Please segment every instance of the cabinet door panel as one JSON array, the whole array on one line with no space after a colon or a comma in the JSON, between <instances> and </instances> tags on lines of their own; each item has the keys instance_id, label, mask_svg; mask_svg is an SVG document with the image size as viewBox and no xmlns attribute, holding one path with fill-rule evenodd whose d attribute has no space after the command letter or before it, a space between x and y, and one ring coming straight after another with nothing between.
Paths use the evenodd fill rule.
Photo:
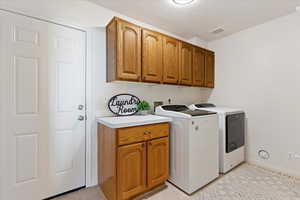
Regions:
<instances>
[{"instance_id":1,"label":"cabinet door panel","mask_svg":"<svg viewBox=\"0 0 300 200\"><path fill-rule=\"evenodd\" d=\"M196 86L204 86L205 82L205 51L200 48L196 47L194 47L193 56L193 85Z\"/></svg>"},{"instance_id":2,"label":"cabinet door panel","mask_svg":"<svg viewBox=\"0 0 300 200\"><path fill-rule=\"evenodd\" d=\"M214 70L215 72L214 62L215 56L214 58L214 53L210 52L206 52L205 61L206 59L205 64L205 87L212 88L214 88L214 78L215 74Z\"/></svg>"},{"instance_id":3,"label":"cabinet door panel","mask_svg":"<svg viewBox=\"0 0 300 200\"><path fill-rule=\"evenodd\" d=\"M159 82L162 80L163 56L162 58L163 53L162 48L162 35L158 33L143 29L142 34L142 41L143 39L142 48L143 48L142 53L142 80L144 81L155 82Z\"/></svg>"},{"instance_id":4,"label":"cabinet door panel","mask_svg":"<svg viewBox=\"0 0 300 200\"><path fill-rule=\"evenodd\" d=\"M163 46L163 74L163 81L164 83L177 84L179 80L179 41L175 39L166 36L164 37Z\"/></svg>"},{"instance_id":5,"label":"cabinet door panel","mask_svg":"<svg viewBox=\"0 0 300 200\"><path fill-rule=\"evenodd\" d=\"M147 178L148 187L151 188L161 184L166 181L169 175L169 142L168 137L163 137L165 138L156 139L148 142L147 146L148 152L148 180Z\"/></svg>"},{"instance_id":6,"label":"cabinet door panel","mask_svg":"<svg viewBox=\"0 0 300 200\"><path fill-rule=\"evenodd\" d=\"M137 143L139 144L134 144L121 147L118 148L118 166L117 170L118 184L118 199L121 200L130 198L146 190L146 148L145 143Z\"/></svg>"},{"instance_id":7,"label":"cabinet door panel","mask_svg":"<svg viewBox=\"0 0 300 200\"><path fill-rule=\"evenodd\" d=\"M182 42L181 41L180 50L180 84L185 85L192 85L192 74L193 56L193 46L189 44Z\"/></svg>"},{"instance_id":8,"label":"cabinet door panel","mask_svg":"<svg viewBox=\"0 0 300 200\"><path fill-rule=\"evenodd\" d=\"M140 79L141 71L141 28L132 24L126 22L120 21L118 21L118 48L117 55L118 57L117 62L117 71L118 79L137 81L141 80Z\"/></svg>"}]
</instances>

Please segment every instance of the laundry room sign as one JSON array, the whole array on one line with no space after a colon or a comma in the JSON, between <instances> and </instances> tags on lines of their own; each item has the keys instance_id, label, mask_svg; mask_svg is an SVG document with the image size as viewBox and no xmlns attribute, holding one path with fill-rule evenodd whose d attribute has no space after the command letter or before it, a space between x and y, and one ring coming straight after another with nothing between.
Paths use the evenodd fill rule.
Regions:
<instances>
[{"instance_id":1,"label":"laundry room sign","mask_svg":"<svg viewBox=\"0 0 300 200\"><path fill-rule=\"evenodd\" d=\"M114 96L109 100L108 105L108 107L111 112L119 116L127 116L136 114L138 111L138 104L140 103L140 99L137 97L133 95L129 94L119 94Z\"/></svg>"}]
</instances>

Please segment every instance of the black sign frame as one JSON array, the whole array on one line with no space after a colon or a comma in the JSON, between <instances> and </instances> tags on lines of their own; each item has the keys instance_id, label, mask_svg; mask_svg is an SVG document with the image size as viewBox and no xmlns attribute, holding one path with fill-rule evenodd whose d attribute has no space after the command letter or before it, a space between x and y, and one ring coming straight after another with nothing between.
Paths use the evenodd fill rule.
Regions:
<instances>
[{"instance_id":1,"label":"black sign frame","mask_svg":"<svg viewBox=\"0 0 300 200\"><path fill-rule=\"evenodd\" d=\"M131 98L135 98L137 100L136 107L138 106L137 105L141 102L139 98L137 96L127 93L123 93L115 95L113 97L112 96L108 102L108 107L110 111L114 114L118 116L130 116L134 115L139 111L137 107L136 111L135 112L131 112L128 114L119 114L119 112L117 112L113 111L112 106L111 104L113 100L119 96L130 96Z\"/></svg>"}]
</instances>

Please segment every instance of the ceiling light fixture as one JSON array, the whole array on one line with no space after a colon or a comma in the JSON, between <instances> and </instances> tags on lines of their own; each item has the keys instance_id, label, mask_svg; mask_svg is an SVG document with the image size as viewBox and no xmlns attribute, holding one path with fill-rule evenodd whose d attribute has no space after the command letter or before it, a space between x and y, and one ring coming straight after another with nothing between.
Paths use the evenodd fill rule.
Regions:
<instances>
[{"instance_id":1,"label":"ceiling light fixture","mask_svg":"<svg viewBox=\"0 0 300 200\"><path fill-rule=\"evenodd\" d=\"M172 0L175 4L182 5L187 5L192 3L196 0Z\"/></svg>"}]
</instances>

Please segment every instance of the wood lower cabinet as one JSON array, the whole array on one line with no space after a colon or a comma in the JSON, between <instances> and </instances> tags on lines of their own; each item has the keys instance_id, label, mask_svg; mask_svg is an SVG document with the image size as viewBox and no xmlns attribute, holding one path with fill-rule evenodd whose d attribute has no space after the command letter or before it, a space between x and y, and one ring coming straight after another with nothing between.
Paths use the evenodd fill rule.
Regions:
<instances>
[{"instance_id":1,"label":"wood lower cabinet","mask_svg":"<svg viewBox=\"0 0 300 200\"><path fill-rule=\"evenodd\" d=\"M146 178L147 169L146 162L147 155L146 154L146 146L145 142L135 144L123 146L118 148L118 153L117 157L118 161L117 165L118 183L118 199L127 199L141 193L145 191L147 187Z\"/></svg>"},{"instance_id":2,"label":"wood lower cabinet","mask_svg":"<svg viewBox=\"0 0 300 200\"><path fill-rule=\"evenodd\" d=\"M169 141L167 136L163 138L150 141L147 143L148 163L148 177L147 181L148 187L152 188L160 184L166 180L168 178L169 174L169 164L168 160L169 156Z\"/></svg>"},{"instance_id":3,"label":"wood lower cabinet","mask_svg":"<svg viewBox=\"0 0 300 200\"><path fill-rule=\"evenodd\" d=\"M162 35L156 32L151 31L149 30L143 29L142 32L142 80L146 82L156 82L158 83L162 81L163 59L163 50Z\"/></svg>"},{"instance_id":4,"label":"wood lower cabinet","mask_svg":"<svg viewBox=\"0 0 300 200\"><path fill-rule=\"evenodd\" d=\"M99 183L102 190L108 200L125 200L133 198L152 189L153 188L162 184L168 179L169 173L169 123L159 123L161 124L156 124L117 129L113 129L100 124L98 126L98 165Z\"/></svg>"},{"instance_id":5,"label":"wood lower cabinet","mask_svg":"<svg viewBox=\"0 0 300 200\"><path fill-rule=\"evenodd\" d=\"M140 81L141 79L141 27L135 25L117 18L108 25L107 30L107 81L119 80Z\"/></svg>"},{"instance_id":6,"label":"wood lower cabinet","mask_svg":"<svg viewBox=\"0 0 300 200\"><path fill-rule=\"evenodd\" d=\"M163 42L163 82L165 83L174 84L178 84L179 82L179 41L173 38L172 38L165 36L164 35Z\"/></svg>"},{"instance_id":7,"label":"wood lower cabinet","mask_svg":"<svg viewBox=\"0 0 300 200\"><path fill-rule=\"evenodd\" d=\"M179 52L180 58L179 57L180 63L180 71L179 76L180 74L180 79L179 83L183 85L192 85L193 79L192 71L193 67L193 46L187 43L181 42L180 44L180 48Z\"/></svg>"},{"instance_id":8,"label":"wood lower cabinet","mask_svg":"<svg viewBox=\"0 0 300 200\"><path fill-rule=\"evenodd\" d=\"M202 49L198 47L194 47L193 50L193 85L195 86L204 87L205 85L205 50Z\"/></svg>"},{"instance_id":9,"label":"wood lower cabinet","mask_svg":"<svg viewBox=\"0 0 300 200\"><path fill-rule=\"evenodd\" d=\"M215 66L214 62L215 58L214 57L214 53L212 52L208 52L207 50L205 58L205 87L212 88L214 88L214 84L215 70Z\"/></svg>"}]
</instances>

